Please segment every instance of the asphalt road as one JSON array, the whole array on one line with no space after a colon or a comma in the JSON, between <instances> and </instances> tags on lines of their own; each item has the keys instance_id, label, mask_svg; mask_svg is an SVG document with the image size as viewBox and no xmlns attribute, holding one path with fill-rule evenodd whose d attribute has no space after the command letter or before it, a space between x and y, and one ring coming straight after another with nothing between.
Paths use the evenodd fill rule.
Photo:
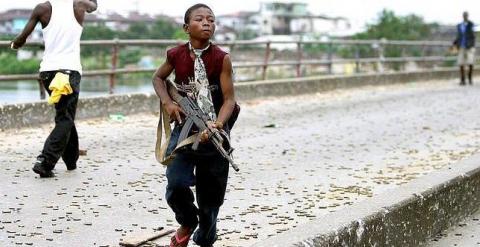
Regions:
<instances>
[{"instance_id":1,"label":"asphalt road","mask_svg":"<svg viewBox=\"0 0 480 247\"><path fill-rule=\"evenodd\" d=\"M218 227L219 240L215 246L249 246L257 241L287 230L320 216L396 187L476 153L480 150L480 86L459 87L454 81L433 81L429 82L331 91L324 93L242 102L242 112L232 134L236 158L242 170L237 173L231 170L226 201L220 212ZM164 167L156 163L153 152L157 119L154 114L138 114L119 119L102 118L77 122L81 148L87 150L87 155L81 156L77 170L68 173L62 161L56 166L56 178L42 180L31 171L32 165L53 125L0 132L0 243L5 246L116 246L127 235L136 235L162 227L174 229L178 226L164 198L166 182ZM168 237L154 243L168 244Z\"/></svg>"}]
</instances>

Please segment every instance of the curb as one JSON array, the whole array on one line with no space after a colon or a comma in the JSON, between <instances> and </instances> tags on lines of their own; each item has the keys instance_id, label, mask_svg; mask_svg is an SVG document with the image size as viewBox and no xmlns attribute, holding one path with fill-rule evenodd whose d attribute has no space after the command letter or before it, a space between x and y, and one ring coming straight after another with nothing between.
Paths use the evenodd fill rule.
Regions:
<instances>
[{"instance_id":1,"label":"curb","mask_svg":"<svg viewBox=\"0 0 480 247\"><path fill-rule=\"evenodd\" d=\"M418 246L428 238L455 224L462 219L477 211L480 206L480 153L469 158L417 179L406 185L383 193L338 211L328 214L291 230L257 243L252 247L281 247L306 246L310 247L351 246Z\"/></svg>"},{"instance_id":2,"label":"curb","mask_svg":"<svg viewBox=\"0 0 480 247\"><path fill-rule=\"evenodd\" d=\"M365 74L346 76L329 76L296 78L240 83L235 85L235 89L236 97L241 100L248 100L268 97L306 94L345 88L358 87L370 85L384 85L398 83L404 83L425 81L437 79L449 79L457 77L458 73L456 69L442 69L440 70L409 72L397 72L377 74ZM110 114L133 114L143 112L150 112L154 113L158 112L159 106L159 102L158 97L154 94L126 94L122 95L112 95L99 97L83 98L79 100L76 119L83 119L108 116ZM6 105L0 106L0 129L7 129L29 127L52 122L55 114L54 109L45 102L37 102L33 103Z\"/></svg>"}]
</instances>

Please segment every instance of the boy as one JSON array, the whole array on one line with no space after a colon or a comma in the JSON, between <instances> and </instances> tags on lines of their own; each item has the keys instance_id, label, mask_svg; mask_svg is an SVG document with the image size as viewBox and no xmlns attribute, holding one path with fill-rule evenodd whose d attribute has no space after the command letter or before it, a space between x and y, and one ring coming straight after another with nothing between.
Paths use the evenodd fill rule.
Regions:
<instances>
[{"instance_id":1,"label":"boy","mask_svg":"<svg viewBox=\"0 0 480 247\"><path fill-rule=\"evenodd\" d=\"M27 24L21 34L14 39L11 44L11 49L19 49L26 43L26 39L33 31L37 23L41 23L45 49L44 55L40 67L40 79L49 94L53 94L49 87L58 72L66 74L72 90L71 94L62 96L59 102L55 104L56 113L55 120L55 126L46 141L43 149L32 169L43 178L54 176L53 170L60 157L64 160L68 170L74 170L79 156L78 137L74 122L79 93L82 68L80 60L80 39L83 29L83 23L86 12L91 13L97 9L97 0L50 0L35 7Z\"/></svg>"},{"instance_id":2,"label":"boy","mask_svg":"<svg viewBox=\"0 0 480 247\"><path fill-rule=\"evenodd\" d=\"M181 94L194 98L199 104L205 114L216 120L209 123L210 127L229 131L228 121L235 106L234 89L232 79L232 67L230 56L210 41L215 31L215 17L211 8L203 4L196 4L186 11L184 19L184 30L189 36L189 42L171 49L167 51L167 59L154 74L153 85L162 105L175 124L166 153L171 154L175 148L183 122L183 111L170 97L166 89L165 79L175 70L175 83ZM202 134L202 143L197 151L188 150L178 151L169 165L166 172L168 182L166 190L166 200L174 212L177 222L181 225L171 240L170 247L186 247L194 231L193 241L202 247L212 247L217 238L216 231L216 222L220 207L223 203L227 184L229 164L207 141L208 137ZM198 208L194 205L194 195L189 187L196 185L196 196Z\"/></svg>"}]
</instances>

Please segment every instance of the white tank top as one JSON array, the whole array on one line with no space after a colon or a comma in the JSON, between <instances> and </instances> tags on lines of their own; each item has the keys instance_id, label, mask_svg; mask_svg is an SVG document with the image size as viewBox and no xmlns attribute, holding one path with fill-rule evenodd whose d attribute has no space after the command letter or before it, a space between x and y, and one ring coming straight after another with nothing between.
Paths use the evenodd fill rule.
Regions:
<instances>
[{"instance_id":1,"label":"white tank top","mask_svg":"<svg viewBox=\"0 0 480 247\"><path fill-rule=\"evenodd\" d=\"M74 0L49 0L52 7L52 12L49 24L42 30L45 47L44 55L40 67L40 71L71 70L75 70L82 74L82 67L80 59L80 41L83 29L76 19L74 14L74 10L73 6Z\"/></svg>"}]
</instances>

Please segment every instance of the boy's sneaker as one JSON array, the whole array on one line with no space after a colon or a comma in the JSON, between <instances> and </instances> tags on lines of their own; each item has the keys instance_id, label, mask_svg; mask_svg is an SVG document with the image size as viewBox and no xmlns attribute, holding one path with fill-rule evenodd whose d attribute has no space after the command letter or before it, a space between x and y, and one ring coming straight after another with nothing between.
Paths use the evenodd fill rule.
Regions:
<instances>
[{"instance_id":1,"label":"boy's sneaker","mask_svg":"<svg viewBox=\"0 0 480 247\"><path fill-rule=\"evenodd\" d=\"M41 178L45 178L54 177L54 173L50 170L45 169L45 168L41 161L39 160L38 159L35 163L33 168L32 169L35 173L39 174Z\"/></svg>"}]
</instances>

